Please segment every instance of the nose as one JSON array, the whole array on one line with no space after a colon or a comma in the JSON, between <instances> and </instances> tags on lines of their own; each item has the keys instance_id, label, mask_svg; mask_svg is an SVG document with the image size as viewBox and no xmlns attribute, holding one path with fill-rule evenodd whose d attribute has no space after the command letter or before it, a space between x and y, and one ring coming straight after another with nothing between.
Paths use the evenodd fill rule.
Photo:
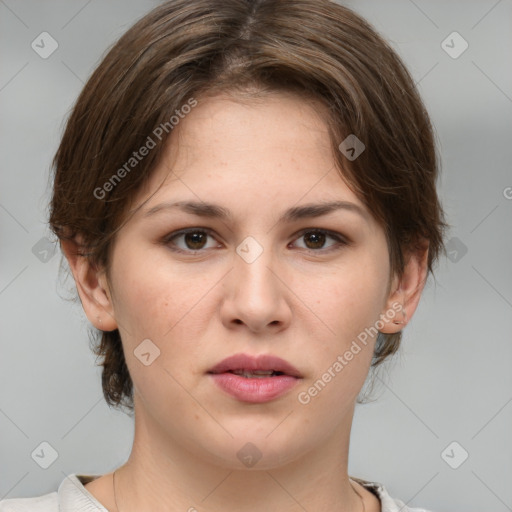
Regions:
<instances>
[{"instance_id":1,"label":"nose","mask_svg":"<svg viewBox=\"0 0 512 512\"><path fill-rule=\"evenodd\" d=\"M261 254L255 259L245 257L243 251L237 252L234 256L233 270L226 276L224 284L224 295L221 310L222 322L229 330L244 325L252 332L257 333L279 332L289 326L292 317L291 300L293 295L286 283L286 278L283 274L283 268L278 263L271 250L263 247Z\"/></svg>"}]
</instances>

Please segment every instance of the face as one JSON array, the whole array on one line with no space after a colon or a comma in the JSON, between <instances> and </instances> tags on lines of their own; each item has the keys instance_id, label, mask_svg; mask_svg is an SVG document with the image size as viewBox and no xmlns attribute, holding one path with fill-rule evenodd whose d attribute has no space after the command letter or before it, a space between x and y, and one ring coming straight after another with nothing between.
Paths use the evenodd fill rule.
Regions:
<instances>
[{"instance_id":1,"label":"face","mask_svg":"<svg viewBox=\"0 0 512 512\"><path fill-rule=\"evenodd\" d=\"M241 467L236 453L251 441L261 455L259 469L291 461L350 430L354 404L368 372L375 340L375 326L383 314L390 314L388 249L384 232L342 178L331 153L327 128L321 118L322 107L291 95L275 94L259 101L234 101L224 95L198 101L198 105L175 127L168 149L145 190L138 195L135 207L145 203L119 231L113 251L109 282L113 316L119 329L135 391L136 415L171 443L178 443L201 457L227 467ZM241 353L254 356L270 354L289 362L300 374L300 378L283 378L284 386L254 382L254 393L236 397L219 385L219 379L208 373L217 363L232 355ZM303 207L336 202L339 207L314 214ZM171 206L176 203L199 203L195 206Z\"/></svg>"}]
</instances>

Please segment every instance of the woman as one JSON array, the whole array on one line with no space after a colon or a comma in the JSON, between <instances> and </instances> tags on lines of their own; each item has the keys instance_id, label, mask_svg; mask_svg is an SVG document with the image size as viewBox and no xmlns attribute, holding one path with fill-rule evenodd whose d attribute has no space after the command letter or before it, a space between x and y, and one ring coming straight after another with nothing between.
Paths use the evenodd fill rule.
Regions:
<instances>
[{"instance_id":1,"label":"woman","mask_svg":"<svg viewBox=\"0 0 512 512\"><path fill-rule=\"evenodd\" d=\"M349 477L347 470L350 432L356 400L370 371L398 350L402 330L414 314L426 280L443 248L444 221L436 190L437 160L431 124L411 77L396 54L366 21L348 9L324 0L174 0L157 7L127 31L105 57L84 88L72 112L54 162L55 173L50 222L70 266L85 313L101 337L97 353L103 357L103 391L108 404L125 408L135 417L135 436L129 461L111 474L67 476L56 492L34 498L3 500L0 511L106 510L116 512L167 510L200 511L413 511L391 497L382 484Z\"/></svg>"}]
</instances>

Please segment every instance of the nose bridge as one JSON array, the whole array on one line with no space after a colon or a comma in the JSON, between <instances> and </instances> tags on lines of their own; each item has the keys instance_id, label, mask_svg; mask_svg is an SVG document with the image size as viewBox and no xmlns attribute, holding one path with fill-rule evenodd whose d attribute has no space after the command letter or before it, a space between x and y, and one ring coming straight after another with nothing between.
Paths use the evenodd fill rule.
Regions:
<instances>
[{"instance_id":1,"label":"nose bridge","mask_svg":"<svg viewBox=\"0 0 512 512\"><path fill-rule=\"evenodd\" d=\"M238 323L241 321L253 330L259 330L270 324L283 323L289 320L290 314L282 284L275 274L280 273L277 268L275 255L271 247L265 247L266 241L249 235L237 246L234 258L234 266L230 279L230 289L226 297L228 306L227 312L229 321Z\"/></svg>"},{"instance_id":2,"label":"nose bridge","mask_svg":"<svg viewBox=\"0 0 512 512\"><path fill-rule=\"evenodd\" d=\"M273 252L267 241L259 237L259 240L252 236L248 236L236 247L235 268L235 278L240 286L238 287L240 291L248 293L248 297L255 302L265 294L267 300L270 299L270 295L274 295L273 290L276 287L275 278L271 270L274 265L274 261Z\"/></svg>"}]
</instances>

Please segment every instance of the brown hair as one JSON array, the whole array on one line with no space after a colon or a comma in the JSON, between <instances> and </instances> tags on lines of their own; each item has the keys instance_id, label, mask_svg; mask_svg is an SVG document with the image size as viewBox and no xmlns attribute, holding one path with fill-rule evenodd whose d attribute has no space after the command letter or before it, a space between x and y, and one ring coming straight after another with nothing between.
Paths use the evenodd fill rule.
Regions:
<instances>
[{"instance_id":1,"label":"brown hair","mask_svg":"<svg viewBox=\"0 0 512 512\"><path fill-rule=\"evenodd\" d=\"M347 8L326 0L171 0L157 7L132 26L109 51L85 85L72 111L53 163L54 179L50 218L51 227L60 240L82 236L82 254L108 272L110 251L116 232L124 221L127 208L137 191L146 183L184 106L207 94L229 91L236 95L253 88L262 91L292 91L325 104L333 155L347 183L368 207L386 232L392 273L402 274L405 255L422 239L429 241L428 268L430 274L443 246L443 233L446 226L436 190L438 161L431 123L413 80L398 56L365 20ZM107 404L133 409L132 383L124 357L119 331L103 332L94 351L103 358L102 386ZM376 366L398 349L402 334L379 334L372 364ZM351 133L365 144L365 150L352 162L337 147ZM149 138L156 144L143 158L134 157L136 150L149 145Z\"/></svg>"}]
</instances>

